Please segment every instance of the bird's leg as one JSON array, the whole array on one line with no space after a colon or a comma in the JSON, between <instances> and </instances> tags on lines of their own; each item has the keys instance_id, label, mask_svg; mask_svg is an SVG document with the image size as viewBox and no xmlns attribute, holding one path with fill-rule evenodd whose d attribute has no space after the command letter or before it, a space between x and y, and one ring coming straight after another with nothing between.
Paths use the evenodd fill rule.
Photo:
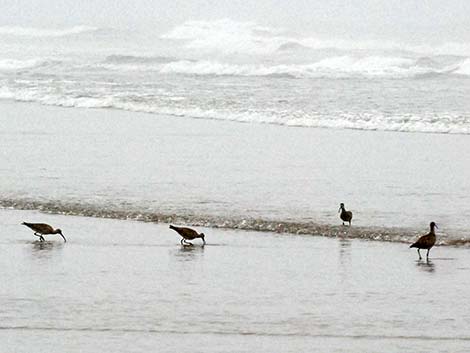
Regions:
<instances>
[{"instance_id":1,"label":"bird's leg","mask_svg":"<svg viewBox=\"0 0 470 353\"><path fill-rule=\"evenodd\" d=\"M45 241L45 240L42 235L36 232L33 234L38 237L40 238L38 239L42 242L43 241Z\"/></svg>"},{"instance_id":2,"label":"bird's leg","mask_svg":"<svg viewBox=\"0 0 470 353\"><path fill-rule=\"evenodd\" d=\"M419 260L423 259L422 258L420 254L420 250L418 247L417 252L418 250Z\"/></svg>"},{"instance_id":3,"label":"bird's leg","mask_svg":"<svg viewBox=\"0 0 470 353\"><path fill-rule=\"evenodd\" d=\"M345 225L343 221L342 223L343 227Z\"/></svg>"},{"instance_id":4,"label":"bird's leg","mask_svg":"<svg viewBox=\"0 0 470 353\"><path fill-rule=\"evenodd\" d=\"M351 221L349 221L349 226L351 226Z\"/></svg>"},{"instance_id":5,"label":"bird's leg","mask_svg":"<svg viewBox=\"0 0 470 353\"><path fill-rule=\"evenodd\" d=\"M184 241L184 242L186 245L193 246L193 244L185 240Z\"/></svg>"},{"instance_id":6,"label":"bird's leg","mask_svg":"<svg viewBox=\"0 0 470 353\"><path fill-rule=\"evenodd\" d=\"M427 252L426 257L428 261L428 257L430 249L428 249Z\"/></svg>"},{"instance_id":7,"label":"bird's leg","mask_svg":"<svg viewBox=\"0 0 470 353\"><path fill-rule=\"evenodd\" d=\"M184 238L181 238L181 242L180 240L181 245L185 245L183 244Z\"/></svg>"}]
</instances>

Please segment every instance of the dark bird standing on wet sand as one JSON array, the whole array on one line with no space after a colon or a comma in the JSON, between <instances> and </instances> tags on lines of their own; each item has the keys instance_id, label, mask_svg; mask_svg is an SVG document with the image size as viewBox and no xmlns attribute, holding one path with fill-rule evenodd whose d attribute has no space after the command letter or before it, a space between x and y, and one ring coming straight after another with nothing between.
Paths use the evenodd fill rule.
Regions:
<instances>
[{"instance_id":1,"label":"dark bird standing on wet sand","mask_svg":"<svg viewBox=\"0 0 470 353\"><path fill-rule=\"evenodd\" d=\"M419 256L420 261L422 258L420 254L420 249L427 249L426 259L428 259L429 252L430 250L434 245L436 241L436 237L434 229L439 227L434 223L436 222L431 222L430 225L430 231L429 233L425 235L420 237L416 242L411 245L410 244L410 248L417 248L417 249Z\"/></svg>"},{"instance_id":2,"label":"dark bird standing on wet sand","mask_svg":"<svg viewBox=\"0 0 470 353\"><path fill-rule=\"evenodd\" d=\"M31 223L23 222L22 225L24 225L28 227L34 231L34 235L38 236L40 241L45 241L43 235L54 234L60 234L64 240L64 242L66 242L66 238L65 237L62 233L61 229L55 229L49 225L48 224L40 223Z\"/></svg>"},{"instance_id":3,"label":"dark bird standing on wet sand","mask_svg":"<svg viewBox=\"0 0 470 353\"><path fill-rule=\"evenodd\" d=\"M193 244L186 241L188 240L192 240L197 238L201 238L203 242L204 246L206 243L204 238L205 238L204 232L199 234L194 230L190 228L184 227L178 227L171 225L170 224L169 228L174 230L182 236L181 242L180 240L181 245L191 245Z\"/></svg>"},{"instance_id":4,"label":"dark bird standing on wet sand","mask_svg":"<svg viewBox=\"0 0 470 353\"><path fill-rule=\"evenodd\" d=\"M338 212L342 211L341 212L340 217L343 222L343 226L344 224L344 222L349 222L349 226L351 226L351 222L353 215L351 211L347 211L345 208L344 203L341 203Z\"/></svg>"}]
</instances>

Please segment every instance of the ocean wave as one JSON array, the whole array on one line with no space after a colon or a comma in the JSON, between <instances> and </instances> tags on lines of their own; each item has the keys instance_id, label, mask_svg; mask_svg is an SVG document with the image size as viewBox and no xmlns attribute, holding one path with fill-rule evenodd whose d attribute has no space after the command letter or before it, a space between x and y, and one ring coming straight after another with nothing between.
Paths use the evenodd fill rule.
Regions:
<instances>
[{"instance_id":1,"label":"ocean wave","mask_svg":"<svg viewBox=\"0 0 470 353\"><path fill-rule=\"evenodd\" d=\"M35 210L46 213L79 216L128 220L159 223L172 223L213 228L239 229L252 231L284 233L289 234L348 238L392 242L411 243L422 234L422 230L408 228L388 227L349 227L317 223L313 221L288 221L280 219L276 220L246 217L227 217L202 214L201 215L185 213L165 213L148 211L148 209L125 209L119 206L83 204L54 201L42 201L19 199L0 199L0 207L23 210ZM465 237L455 238L450 238L441 233L437 245L460 246L470 246L470 239Z\"/></svg>"},{"instance_id":2,"label":"ocean wave","mask_svg":"<svg viewBox=\"0 0 470 353\"><path fill-rule=\"evenodd\" d=\"M178 59L173 57L159 56L147 56L125 55L120 55L116 54L114 55L110 55L105 58L104 63L124 64L135 63L139 64L158 63L167 63L175 61L178 61Z\"/></svg>"},{"instance_id":3,"label":"ocean wave","mask_svg":"<svg viewBox=\"0 0 470 353\"><path fill-rule=\"evenodd\" d=\"M328 57L311 63L301 64L242 64L225 62L214 60L184 60L168 57L154 57L122 56L115 55L107 57L103 62L93 64L94 67L114 71L150 71L165 74L178 74L202 76L206 75L223 76L256 76L306 78L328 77L335 78L355 77L359 76L368 77L376 77L397 78L418 77L431 74L451 74L470 75L470 68L469 59L457 59L441 62L428 57L414 59L406 57L394 56L354 56L348 55Z\"/></svg>"},{"instance_id":4,"label":"ocean wave","mask_svg":"<svg viewBox=\"0 0 470 353\"><path fill-rule=\"evenodd\" d=\"M296 41L288 41L283 43L276 49L279 51L290 51L307 50L310 48L304 45L303 45Z\"/></svg>"},{"instance_id":5,"label":"ocean wave","mask_svg":"<svg viewBox=\"0 0 470 353\"><path fill-rule=\"evenodd\" d=\"M44 73L50 74L50 67L57 68L58 64L63 64L60 69L64 70L68 73L79 73L84 70L90 70L96 73L110 71L131 72L133 71L200 76L235 76L258 77L312 78L382 77L396 79L419 77L434 75L451 75L470 76L470 58L455 56L427 56L411 57L403 55L374 55L369 53L355 54L351 53L347 55L331 55L314 59L308 58L301 62L286 62L274 60L270 63L253 61L247 62L233 62L220 59L185 59L168 56L154 56L117 54L109 55L100 60L76 57L43 57L26 59L0 58L0 71L16 71L35 68L38 74L42 68Z\"/></svg>"},{"instance_id":6,"label":"ocean wave","mask_svg":"<svg viewBox=\"0 0 470 353\"><path fill-rule=\"evenodd\" d=\"M38 59L28 59L24 60L10 59L0 59L0 71L13 71L26 69L35 67L44 63L44 60Z\"/></svg>"},{"instance_id":7,"label":"ocean wave","mask_svg":"<svg viewBox=\"0 0 470 353\"><path fill-rule=\"evenodd\" d=\"M345 51L355 51L394 52L401 53L405 52L418 54L435 55L452 55L470 56L470 44L463 42L448 42L432 45L424 43L420 44L413 44L388 40L356 40L337 38L322 38L309 34L300 34L292 33L282 28L277 28L262 26L254 22L240 22L228 19L212 21L190 21L177 26L170 31L162 35L161 38L179 41L184 41L187 48L229 54L271 54L277 51L295 51L309 49L325 49Z\"/></svg>"},{"instance_id":8,"label":"ocean wave","mask_svg":"<svg viewBox=\"0 0 470 353\"><path fill-rule=\"evenodd\" d=\"M468 76L470 76L470 58L468 58L462 62L453 72L453 73Z\"/></svg>"},{"instance_id":9,"label":"ocean wave","mask_svg":"<svg viewBox=\"0 0 470 353\"><path fill-rule=\"evenodd\" d=\"M240 53L245 54L266 54L275 52L282 44L296 40L287 36L285 30L273 28L265 26L261 26L253 22L239 22L228 19L211 21L190 21L174 28L160 37L166 39L185 41L186 48L228 54Z\"/></svg>"},{"instance_id":10,"label":"ocean wave","mask_svg":"<svg viewBox=\"0 0 470 353\"><path fill-rule=\"evenodd\" d=\"M86 26L76 26L65 28L60 29L42 28L26 27L16 26L0 26L0 35L5 35L27 37L60 37L85 33L95 32L100 29L96 27Z\"/></svg>"},{"instance_id":11,"label":"ocean wave","mask_svg":"<svg viewBox=\"0 0 470 353\"><path fill-rule=\"evenodd\" d=\"M10 73L11 72L22 72L32 70L38 71L43 70L50 70L51 68L55 68L64 63L64 61L58 59L50 58L46 58L42 58L20 59L0 59L0 72Z\"/></svg>"},{"instance_id":12,"label":"ocean wave","mask_svg":"<svg viewBox=\"0 0 470 353\"><path fill-rule=\"evenodd\" d=\"M120 101L109 97L95 97L77 94L72 96L69 96L57 94L43 93L36 89L30 90L12 90L5 87L0 87L0 99L9 99L24 102L37 102L41 104L55 106L65 107L72 108L70 107L81 108L114 108L121 109L115 104Z\"/></svg>"},{"instance_id":13,"label":"ocean wave","mask_svg":"<svg viewBox=\"0 0 470 353\"><path fill-rule=\"evenodd\" d=\"M164 97L166 102L162 99L155 103L150 100L135 99L118 94L114 96L92 96L83 94L63 95L25 89L13 90L6 87L0 87L0 99L9 99L27 102L36 102L46 105L81 108L107 108L188 118L239 122L246 123L271 124L284 126L314 128L347 129L374 131L382 131L453 134L470 134L470 116L466 116L456 113L438 114L430 113L423 115L404 114L391 116L378 113L355 113L337 112L333 115L292 111L287 115L282 111L264 111L260 110L236 111L225 109L205 108L179 105L175 106L174 101L184 102L184 97L174 96Z\"/></svg>"}]
</instances>

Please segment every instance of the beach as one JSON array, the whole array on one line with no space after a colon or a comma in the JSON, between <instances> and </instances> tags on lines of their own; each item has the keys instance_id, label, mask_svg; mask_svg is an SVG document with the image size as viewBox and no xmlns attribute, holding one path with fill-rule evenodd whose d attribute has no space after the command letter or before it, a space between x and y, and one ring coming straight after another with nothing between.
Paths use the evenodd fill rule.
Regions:
<instances>
[{"instance_id":1,"label":"beach","mask_svg":"<svg viewBox=\"0 0 470 353\"><path fill-rule=\"evenodd\" d=\"M466 328L469 324L467 245L464 216L468 211L468 185L466 156L450 152L465 149L467 136L458 136L296 128L159 116L110 110L72 109L4 101L2 105L1 216L3 233L0 244L3 285L0 292L2 352L102 352L142 352L154 350L165 352L287 352L312 351L388 352L465 351L470 341ZM417 252L407 246L427 230L430 219L439 223L437 246L432 250L429 263L417 260ZM206 234L207 246L181 247L179 236L168 228L169 223L194 226ZM24 221L49 223L62 229L68 241L64 244L59 236L46 236L47 242L39 243L30 230L19 224ZM353 227L343 227L336 211L340 201L353 205Z\"/></svg>"},{"instance_id":2,"label":"beach","mask_svg":"<svg viewBox=\"0 0 470 353\"><path fill-rule=\"evenodd\" d=\"M173 6L142 6L99 2L100 11L90 11L94 3L65 5L61 23L51 21L55 11L43 4L20 6L17 0L0 14L0 264L0 353L61 352L346 352L467 352L470 344L469 271L470 166L467 152L470 148L470 46L455 21L464 10L450 6L435 13L448 14L451 31L446 35L429 17L436 35L407 28L420 6L382 4L381 15L395 6L401 34L378 18L375 33L363 22L366 11L352 5L352 16L337 17L336 5L324 11L325 20L335 14L335 26L323 27L314 5L272 2L265 12L260 2L240 18L203 16L217 4L194 5L199 14L161 15ZM434 227L437 223L436 243L427 262L408 246ZM206 246L197 238L192 246L183 246L170 225L187 226L205 233ZM63 230L66 242L58 235L46 235L43 243L21 222L46 223ZM359 32L349 31L346 22L358 14ZM298 12L288 21L278 20L282 8ZM340 219L340 206L353 215L349 226ZM308 18L308 27L297 23L303 12ZM262 9L262 18L248 18ZM221 4L224 12L235 8Z\"/></svg>"},{"instance_id":3,"label":"beach","mask_svg":"<svg viewBox=\"0 0 470 353\"><path fill-rule=\"evenodd\" d=\"M289 222L297 223L292 232L323 234L341 224L337 214L340 201L354 213L353 225L362 227L361 234L370 233L370 239L406 241L427 230L430 221L436 221L440 227L441 241L469 239L465 220L470 216L470 193L469 164L465 152L470 143L467 135L426 134L306 128L197 119L103 109L72 109L28 103L2 101L0 127L2 133L1 204L7 207L40 209L73 214L126 218L174 219L193 224L239 228L256 219L251 229L282 230L290 228Z\"/></svg>"},{"instance_id":4,"label":"beach","mask_svg":"<svg viewBox=\"0 0 470 353\"><path fill-rule=\"evenodd\" d=\"M405 244L377 242L343 238L330 238L203 228L208 244L203 248L196 239L192 248L179 245L180 237L165 224L57 215L4 209L0 213L3 234L0 241L2 280L0 291L1 313L0 337L3 352L103 352L142 352L156 350L163 352L296 352L317 350L335 352L364 352L385 351L389 352L466 351L470 340L467 329L470 318L470 307L466 296L470 283L466 249L439 247L432 249L429 262L418 261L416 251ZM38 242L29 229L19 224L23 221L46 221L62 229L68 240L65 244L59 236L46 236L46 243Z\"/></svg>"}]
</instances>

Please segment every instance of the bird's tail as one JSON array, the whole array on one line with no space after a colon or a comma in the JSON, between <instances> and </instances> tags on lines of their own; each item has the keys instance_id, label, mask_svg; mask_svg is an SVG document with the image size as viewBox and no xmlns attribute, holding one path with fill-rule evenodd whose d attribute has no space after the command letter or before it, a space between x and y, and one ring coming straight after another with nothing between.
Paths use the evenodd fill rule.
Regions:
<instances>
[{"instance_id":1,"label":"bird's tail","mask_svg":"<svg viewBox=\"0 0 470 353\"><path fill-rule=\"evenodd\" d=\"M177 229L172 225L170 223L169 228L175 230Z\"/></svg>"},{"instance_id":2,"label":"bird's tail","mask_svg":"<svg viewBox=\"0 0 470 353\"><path fill-rule=\"evenodd\" d=\"M22 222L21 225L27 225L27 222Z\"/></svg>"},{"instance_id":3,"label":"bird's tail","mask_svg":"<svg viewBox=\"0 0 470 353\"><path fill-rule=\"evenodd\" d=\"M416 243L412 243L414 244L410 245L409 249L410 248L416 247Z\"/></svg>"}]
</instances>

